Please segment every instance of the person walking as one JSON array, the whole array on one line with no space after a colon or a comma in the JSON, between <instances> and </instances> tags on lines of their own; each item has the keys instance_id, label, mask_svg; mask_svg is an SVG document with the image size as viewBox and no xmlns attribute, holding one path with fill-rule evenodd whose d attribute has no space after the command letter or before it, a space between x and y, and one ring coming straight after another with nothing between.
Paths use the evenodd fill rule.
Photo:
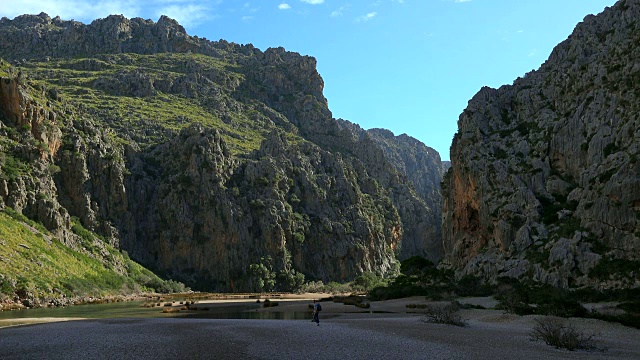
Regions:
<instances>
[{"instance_id":1,"label":"person walking","mask_svg":"<svg viewBox=\"0 0 640 360\"><path fill-rule=\"evenodd\" d=\"M322 308L318 301L314 299L313 302L313 318L312 322L316 322L317 324L318 327L319 325L319 313L322 309Z\"/></svg>"}]
</instances>

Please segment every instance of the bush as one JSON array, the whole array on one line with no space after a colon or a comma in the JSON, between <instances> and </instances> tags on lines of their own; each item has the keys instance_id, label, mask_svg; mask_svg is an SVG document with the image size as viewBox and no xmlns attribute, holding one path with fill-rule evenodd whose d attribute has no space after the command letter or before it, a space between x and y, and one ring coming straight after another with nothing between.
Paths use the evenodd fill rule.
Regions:
<instances>
[{"instance_id":1,"label":"bush","mask_svg":"<svg viewBox=\"0 0 640 360\"><path fill-rule=\"evenodd\" d=\"M263 307L265 308L274 307L278 306L279 304L278 302L270 301L269 299L265 299L263 303Z\"/></svg>"},{"instance_id":2,"label":"bush","mask_svg":"<svg viewBox=\"0 0 640 360\"><path fill-rule=\"evenodd\" d=\"M299 290L300 292L307 293L317 293L324 292L324 288L325 286L323 282L321 281L310 281L308 282L303 284Z\"/></svg>"},{"instance_id":3,"label":"bush","mask_svg":"<svg viewBox=\"0 0 640 360\"><path fill-rule=\"evenodd\" d=\"M593 311L591 311L587 316L591 318L597 319L609 322L616 322L626 326L632 327L640 329L640 315L629 312L622 314L615 314L617 315L609 314L605 314Z\"/></svg>"},{"instance_id":4,"label":"bush","mask_svg":"<svg viewBox=\"0 0 640 360\"><path fill-rule=\"evenodd\" d=\"M640 314L640 301L637 301L633 302L625 302L618 305L616 307L630 313L639 314Z\"/></svg>"},{"instance_id":5,"label":"bush","mask_svg":"<svg viewBox=\"0 0 640 360\"><path fill-rule=\"evenodd\" d=\"M419 256L413 256L401 262L400 270L402 274L408 275L420 273L425 269L429 268L434 267L434 263L429 260Z\"/></svg>"},{"instance_id":6,"label":"bush","mask_svg":"<svg viewBox=\"0 0 640 360\"><path fill-rule=\"evenodd\" d=\"M424 314L423 321L431 323L451 325L463 327L466 326L466 322L462 318L459 313L460 305L456 302L452 302L448 304L432 305L426 305L423 310Z\"/></svg>"},{"instance_id":7,"label":"bush","mask_svg":"<svg viewBox=\"0 0 640 360\"><path fill-rule=\"evenodd\" d=\"M502 309L509 313L520 315L536 314L541 315L548 315L564 317L584 317L587 313L586 309L576 300L576 295L568 290L558 288L544 284L535 284L537 285L524 284L512 279L498 279L501 283L496 289L496 298L499 302L498 308Z\"/></svg>"},{"instance_id":8,"label":"bush","mask_svg":"<svg viewBox=\"0 0 640 360\"><path fill-rule=\"evenodd\" d=\"M505 310L505 312L520 315L524 315L533 314L533 308L528 304L528 300L526 296L516 284L500 284L496 290L495 298L499 301L497 309Z\"/></svg>"},{"instance_id":9,"label":"bush","mask_svg":"<svg viewBox=\"0 0 640 360\"><path fill-rule=\"evenodd\" d=\"M357 289L365 291L369 291L377 287L387 285L383 278L379 277L375 274L371 272L366 272L352 281L352 286Z\"/></svg>"},{"instance_id":10,"label":"bush","mask_svg":"<svg viewBox=\"0 0 640 360\"><path fill-rule=\"evenodd\" d=\"M466 275L459 279L456 283L455 289L455 293L460 296L490 296L493 292L490 286L482 282L480 278L470 275Z\"/></svg>"},{"instance_id":11,"label":"bush","mask_svg":"<svg viewBox=\"0 0 640 360\"><path fill-rule=\"evenodd\" d=\"M592 332L585 332L577 330L574 325L563 319L552 317L547 317L535 320L536 324L532 330L530 335L532 340L544 340L546 344L558 348L563 348L572 351L579 349L590 350L604 350L604 348L598 346L595 340L596 334Z\"/></svg>"},{"instance_id":12,"label":"bush","mask_svg":"<svg viewBox=\"0 0 640 360\"><path fill-rule=\"evenodd\" d=\"M323 291L326 292L334 294L341 293L348 293L352 291L350 284L343 284L335 282L332 281L325 285Z\"/></svg>"}]
</instances>

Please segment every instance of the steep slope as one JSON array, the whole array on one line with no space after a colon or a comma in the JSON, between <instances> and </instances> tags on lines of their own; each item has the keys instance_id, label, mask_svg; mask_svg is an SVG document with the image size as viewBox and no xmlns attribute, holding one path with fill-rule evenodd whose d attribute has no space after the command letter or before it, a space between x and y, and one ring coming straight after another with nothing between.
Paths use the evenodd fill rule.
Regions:
<instances>
[{"instance_id":1,"label":"steep slope","mask_svg":"<svg viewBox=\"0 0 640 360\"><path fill-rule=\"evenodd\" d=\"M66 305L86 296L100 296L137 293L141 291L159 291L184 290L184 286L174 282L166 282L130 259L115 248L117 241L98 236L82 227L79 219L71 216L57 200L55 176L64 176L79 171L71 167L62 169L53 162L61 147L63 134L61 127L72 126L73 121L55 110L55 106L45 100L41 93L24 83L24 76L0 59L0 154L0 257L0 306L29 306ZM85 154L68 154L70 159L83 159Z\"/></svg>"},{"instance_id":2,"label":"steep slope","mask_svg":"<svg viewBox=\"0 0 640 360\"><path fill-rule=\"evenodd\" d=\"M165 282L149 271L98 239L94 239L91 233L74 224L74 228L82 235L85 248L77 250L63 244L39 224L35 223L6 208L0 215L0 310L5 306L12 308L24 306L31 307L68 305L87 297L97 297L117 295L128 295L145 291L185 291L175 282Z\"/></svg>"},{"instance_id":3,"label":"steep slope","mask_svg":"<svg viewBox=\"0 0 640 360\"><path fill-rule=\"evenodd\" d=\"M640 166L638 162L640 118L640 47L640 0L623 0L597 16L587 16L566 41L558 45L540 69L498 89L484 88L475 95L459 119L458 130L452 145L452 166L444 179L443 235L448 262L463 274L477 274L492 280L500 276L525 277L558 286L635 287L640 286Z\"/></svg>"},{"instance_id":4,"label":"steep slope","mask_svg":"<svg viewBox=\"0 0 640 360\"><path fill-rule=\"evenodd\" d=\"M441 209L442 197L440 188L445 169L438 153L417 140L405 134L395 136L391 131L384 129L375 129L365 130L356 124L340 119L337 123L344 129L351 132L354 137L365 141L369 141L381 148L385 157L394 168L411 186L416 195L423 201L419 202L407 202L403 199L407 194L392 192L392 196L405 226L405 231L400 256L402 260L416 255L424 257L437 262L443 257L443 249L441 243L432 240L441 238Z\"/></svg>"},{"instance_id":5,"label":"steep slope","mask_svg":"<svg viewBox=\"0 0 640 360\"><path fill-rule=\"evenodd\" d=\"M29 192L19 176L7 181L9 189L2 197L5 203L56 232L67 232L69 215L77 217L83 226L102 235L112 245L126 250L132 257L155 270L203 288L222 290L294 289L304 278L343 281L368 271L384 275L397 271L397 258L420 254L438 260L442 253L435 205L415 192L374 141L356 136L333 119L322 94L323 80L316 71L315 59L278 48L261 51L252 46L190 37L176 21L163 17L157 22L113 16L86 25L41 14L0 20L0 55L20 68L18 91L22 81L39 90L43 102L59 119L56 148L46 153L48 167L52 162L60 170L44 176L49 202L43 205L20 194ZM65 216L44 216L35 208L54 209ZM8 116L5 122L11 128L22 126ZM29 170L34 159L22 156L22 161Z\"/></svg>"}]
</instances>

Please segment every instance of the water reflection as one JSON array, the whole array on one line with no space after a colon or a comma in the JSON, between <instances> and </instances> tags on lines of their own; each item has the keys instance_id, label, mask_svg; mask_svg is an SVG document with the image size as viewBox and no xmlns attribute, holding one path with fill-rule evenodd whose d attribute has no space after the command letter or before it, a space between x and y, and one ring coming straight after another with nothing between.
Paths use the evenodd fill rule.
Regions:
<instances>
[{"instance_id":1,"label":"water reflection","mask_svg":"<svg viewBox=\"0 0 640 360\"><path fill-rule=\"evenodd\" d=\"M231 311L227 312L211 311L182 311L179 313L174 313L175 317L196 318L227 319L245 319L288 320L308 320L312 319L312 312L271 312L249 311Z\"/></svg>"},{"instance_id":2,"label":"water reflection","mask_svg":"<svg viewBox=\"0 0 640 360\"><path fill-rule=\"evenodd\" d=\"M10 311L0 311L0 319L42 318L46 317L59 318L89 318L93 319L110 318L151 318L156 317L160 318L167 317L226 319L265 319L288 320L309 320L313 318L311 312L297 311L258 311L263 305L258 303L197 304L194 310L183 310L171 313L163 313L164 306L143 307L143 302L134 301L103 304L80 305L61 308L45 308ZM180 305L174 303L176 307Z\"/></svg>"}]
</instances>

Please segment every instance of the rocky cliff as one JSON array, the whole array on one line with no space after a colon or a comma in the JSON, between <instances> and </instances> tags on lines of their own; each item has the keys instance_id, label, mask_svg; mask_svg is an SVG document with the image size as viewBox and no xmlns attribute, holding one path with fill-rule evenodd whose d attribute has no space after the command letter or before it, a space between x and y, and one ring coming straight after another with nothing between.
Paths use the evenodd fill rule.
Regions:
<instances>
[{"instance_id":1,"label":"rocky cliff","mask_svg":"<svg viewBox=\"0 0 640 360\"><path fill-rule=\"evenodd\" d=\"M64 236L74 218L85 228L100 234L105 243L126 250L130 256L155 270L204 289L227 290L290 290L306 279L347 281L366 271L387 275L397 270L397 259L419 254L438 260L442 255L437 184L441 175L440 157L422 145L411 145L404 168L393 167L405 138L386 137L384 142L355 134L332 118L322 91L324 82L316 70L315 59L278 48L261 51L252 46L190 37L176 21L163 17L157 22L113 16L86 25L41 14L0 20L0 56L18 68L3 80L3 122L15 146L30 141L44 149L37 156L4 150L22 170L5 177L2 202ZM28 88L39 97L40 108L14 107L15 100ZM30 134L12 137L10 133L23 130L27 115ZM44 172L37 182L32 168L39 161ZM67 236L70 246L79 246L77 237ZM415 180L427 174L427 181Z\"/></svg>"},{"instance_id":2,"label":"rocky cliff","mask_svg":"<svg viewBox=\"0 0 640 360\"><path fill-rule=\"evenodd\" d=\"M440 156L436 151L416 139L404 134L396 136L390 131L385 129L375 129L365 130L351 122L340 119L337 121L343 129L352 133L354 137L368 141L381 148L384 156L394 168L411 186L411 191L416 193L423 201L419 203L408 202L404 199L413 195L397 193L393 196L406 226L400 257L402 260L415 255L421 256L436 262L443 257L443 249L441 243L431 240L442 238L440 225L442 196L441 191L441 182L447 167L447 163L441 161Z\"/></svg>"},{"instance_id":3,"label":"rocky cliff","mask_svg":"<svg viewBox=\"0 0 640 360\"><path fill-rule=\"evenodd\" d=\"M479 274L490 280L501 276L524 277L561 287L636 287L640 285L640 164L638 160L640 140L640 62L640 0L623 0L596 16L587 16L567 39L555 48L549 58L540 68L499 89L483 88L471 100L459 119L451 150L451 167L444 179L443 237L448 262L462 274Z\"/></svg>"}]
</instances>

